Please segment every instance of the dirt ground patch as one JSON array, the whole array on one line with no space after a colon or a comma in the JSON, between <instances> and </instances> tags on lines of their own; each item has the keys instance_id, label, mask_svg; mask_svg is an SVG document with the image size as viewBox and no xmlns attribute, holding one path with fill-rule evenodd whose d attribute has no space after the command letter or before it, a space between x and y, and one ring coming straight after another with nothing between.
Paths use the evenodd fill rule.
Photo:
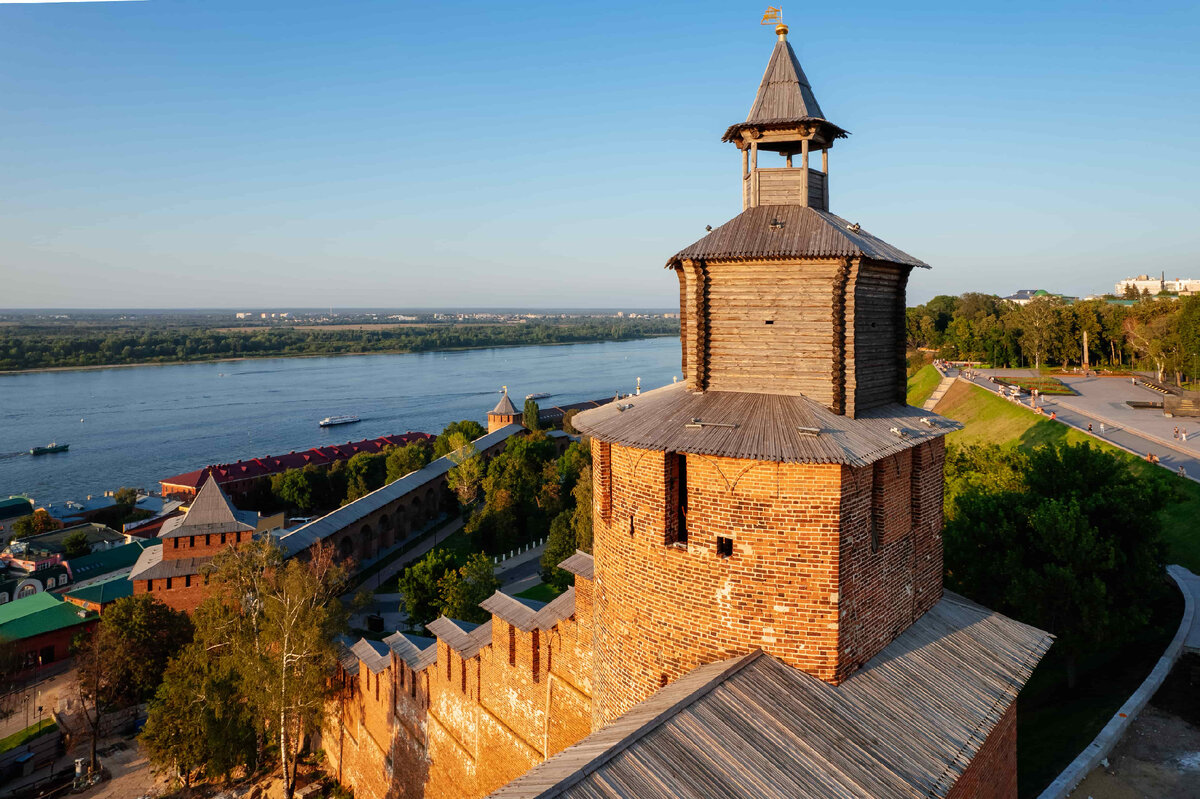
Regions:
<instances>
[{"instance_id":1,"label":"dirt ground patch","mask_svg":"<svg viewBox=\"0 0 1200 799\"><path fill-rule=\"evenodd\" d=\"M1200 799L1200 726L1195 722L1200 722L1200 655L1187 654L1178 661L1167 679L1143 712L1134 722L1110 755L1107 766L1095 768L1073 793L1073 797L1097 799Z\"/></svg>"}]
</instances>

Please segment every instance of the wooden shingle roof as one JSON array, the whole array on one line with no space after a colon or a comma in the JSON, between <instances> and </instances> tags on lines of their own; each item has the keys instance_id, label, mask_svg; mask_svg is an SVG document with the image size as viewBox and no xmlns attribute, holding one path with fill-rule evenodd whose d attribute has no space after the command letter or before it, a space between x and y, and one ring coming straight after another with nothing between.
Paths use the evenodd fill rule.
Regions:
<instances>
[{"instance_id":1,"label":"wooden shingle roof","mask_svg":"<svg viewBox=\"0 0 1200 799\"><path fill-rule=\"evenodd\" d=\"M875 237L858 226L829 212L812 207L765 205L748 209L679 252L668 261L667 266L673 268L686 259L706 261L727 260L861 257L913 267L929 268L928 264Z\"/></svg>"},{"instance_id":2,"label":"wooden shingle roof","mask_svg":"<svg viewBox=\"0 0 1200 799\"><path fill-rule=\"evenodd\" d=\"M832 686L759 651L697 668L612 722L491 795L500 799L569 798L648 799L724 797L834 799L905 799L947 796L1015 698L1052 642L1048 635L948 593L937 605L840 686Z\"/></svg>"},{"instance_id":3,"label":"wooden shingle roof","mask_svg":"<svg viewBox=\"0 0 1200 799\"><path fill-rule=\"evenodd\" d=\"M813 122L821 126L829 139L846 137L845 131L827 120L815 97L811 86L790 43L782 35L776 43L749 113L744 123L733 125L725 132L724 141L734 141L742 129L793 126L800 123Z\"/></svg>"},{"instance_id":4,"label":"wooden shingle roof","mask_svg":"<svg viewBox=\"0 0 1200 799\"><path fill-rule=\"evenodd\" d=\"M169 518L160 529L159 538L173 538L217 532L253 531L256 527L257 513L250 511L240 511L235 508L223 491L214 477L210 474L184 516Z\"/></svg>"},{"instance_id":5,"label":"wooden shingle roof","mask_svg":"<svg viewBox=\"0 0 1200 799\"><path fill-rule=\"evenodd\" d=\"M498 415L507 416L518 415L519 411L515 407L506 391L505 391L495 407L490 411L489 415Z\"/></svg>"},{"instance_id":6,"label":"wooden shingle roof","mask_svg":"<svg viewBox=\"0 0 1200 799\"><path fill-rule=\"evenodd\" d=\"M835 414L826 407L803 396L719 391L693 393L681 382L579 414L573 423L578 430L601 441L646 449L779 462L839 464L860 467L961 428L957 422L911 406L895 404L882 406L859 413L856 418Z\"/></svg>"}]
</instances>

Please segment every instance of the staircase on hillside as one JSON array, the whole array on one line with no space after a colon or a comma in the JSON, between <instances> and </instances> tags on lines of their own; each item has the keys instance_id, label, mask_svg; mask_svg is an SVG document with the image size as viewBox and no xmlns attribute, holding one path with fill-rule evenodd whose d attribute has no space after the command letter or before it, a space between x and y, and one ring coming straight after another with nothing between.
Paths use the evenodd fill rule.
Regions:
<instances>
[{"instance_id":1,"label":"staircase on hillside","mask_svg":"<svg viewBox=\"0 0 1200 799\"><path fill-rule=\"evenodd\" d=\"M940 382L933 392L923 405L921 409L932 411L944 395L953 384L956 378L947 376L943 374Z\"/></svg>"}]
</instances>

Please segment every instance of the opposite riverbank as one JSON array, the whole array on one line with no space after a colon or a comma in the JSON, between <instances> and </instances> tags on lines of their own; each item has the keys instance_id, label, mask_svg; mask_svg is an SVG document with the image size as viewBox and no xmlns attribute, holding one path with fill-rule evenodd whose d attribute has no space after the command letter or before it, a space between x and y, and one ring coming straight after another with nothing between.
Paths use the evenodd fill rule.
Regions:
<instances>
[{"instance_id":1,"label":"opposite riverbank","mask_svg":"<svg viewBox=\"0 0 1200 799\"><path fill-rule=\"evenodd\" d=\"M445 347L419 350L403 349L348 352L268 353L232 357L198 358L179 360L44 367L10 370L0 369L0 377L60 372L79 372L156 366L161 367L196 364L234 363L273 359L333 358L360 356L418 354L446 352L458 352L495 349L509 349L532 346L565 346L577 344L618 343L677 337L678 333L665 332L620 339L601 338L540 343L508 343Z\"/></svg>"}]
</instances>

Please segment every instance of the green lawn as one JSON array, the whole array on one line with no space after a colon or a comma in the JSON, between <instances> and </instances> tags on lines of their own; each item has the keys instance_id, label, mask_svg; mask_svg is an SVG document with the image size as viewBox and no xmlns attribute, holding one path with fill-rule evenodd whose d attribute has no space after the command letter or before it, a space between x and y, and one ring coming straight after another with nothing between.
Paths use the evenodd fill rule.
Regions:
<instances>
[{"instance_id":1,"label":"green lawn","mask_svg":"<svg viewBox=\"0 0 1200 799\"><path fill-rule=\"evenodd\" d=\"M1128 462L1131 469L1137 473L1147 475L1152 474L1169 480L1174 490L1177 501L1163 509L1161 515L1164 537L1168 545L1168 560L1200 573L1200 526L1195 521L1200 518L1200 485L1190 480L1175 477L1165 470L1147 463L1142 459L1066 425L1032 413L979 387L958 381L954 384L939 404L936 412L965 424L964 429L950 434L947 438L948 442L961 445L995 443L1032 447L1059 441L1074 443L1086 442L1117 455Z\"/></svg>"},{"instance_id":2,"label":"green lawn","mask_svg":"<svg viewBox=\"0 0 1200 799\"><path fill-rule=\"evenodd\" d=\"M1163 606L1156 611L1156 621L1132 643L1079 664L1080 690L1067 691L1065 666L1052 648L1021 694L1018 715L1019 796L1036 796L1094 737L1151 670L1177 628L1182 609L1182 599L1172 587ZM937 412L964 424L964 429L948 435L948 442L960 445L996 443L1028 448L1059 441L1090 443L1123 458L1134 472L1166 480L1172 485L1177 501L1164 508L1160 516L1168 549L1168 562L1179 563L1197 572L1200 568L1200 484L1178 477L1135 456L1063 424L1035 414L977 386L956 382L938 405Z\"/></svg>"},{"instance_id":3,"label":"green lawn","mask_svg":"<svg viewBox=\"0 0 1200 799\"><path fill-rule=\"evenodd\" d=\"M930 397L941 381L941 376L933 366L928 364L919 369L907 382L907 403L912 406L919 407Z\"/></svg>"},{"instance_id":4,"label":"green lawn","mask_svg":"<svg viewBox=\"0 0 1200 799\"><path fill-rule=\"evenodd\" d=\"M536 601L549 602L558 596L562 593L552 586L543 583L539 583L515 595L518 597L535 600Z\"/></svg>"},{"instance_id":5,"label":"green lawn","mask_svg":"<svg viewBox=\"0 0 1200 799\"><path fill-rule=\"evenodd\" d=\"M57 724L52 721L43 721L40 725L36 724L0 739L0 753L6 752L42 735L48 734L57 729Z\"/></svg>"}]
</instances>

